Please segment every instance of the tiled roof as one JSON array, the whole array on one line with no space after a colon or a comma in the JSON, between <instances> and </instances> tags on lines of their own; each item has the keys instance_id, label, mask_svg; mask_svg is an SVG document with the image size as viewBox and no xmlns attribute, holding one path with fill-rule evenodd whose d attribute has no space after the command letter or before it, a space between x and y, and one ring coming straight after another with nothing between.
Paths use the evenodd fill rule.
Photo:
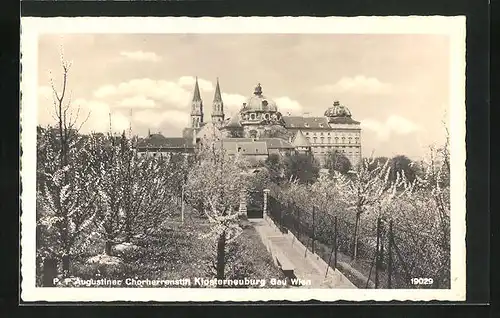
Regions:
<instances>
[{"instance_id":1,"label":"tiled roof","mask_svg":"<svg viewBox=\"0 0 500 318\"><path fill-rule=\"evenodd\" d=\"M260 140L266 141L267 144L269 149L291 149L295 148L292 144L285 140L280 138L261 138Z\"/></svg>"},{"instance_id":2,"label":"tiled roof","mask_svg":"<svg viewBox=\"0 0 500 318\"><path fill-rule=\"evenodd\" d=\"M285 123L285 128L290 129L290 128L309 129L329 129L328 121L326 117L312 117L290 116L282 116L283 120Z\"/></svg>"},{"instance_id":3,"label":"tiled roof","mask_svg":"<svg viewBox=\"0 0 500 318\"><path fill-rule=\"evenodd\" d=\"M260 141L266 142L267 148L270 149L291 149L295 148L292 144L285 140L280 138L263 138L255 139L255 141L251 138L227 138L223 141L229 143L254 142L262 142Z\"/></svg>"},{"instance_id":4,"label":"tiled roof","mask_svg":"<svg viewBox=\"0 0 500 318\"><path fill-rule=\"evenodd\" d=\"M292 142L292 144L296 147L310 147L310 144L306 137L305 137L301 131L302 130L298 130Z\"/></svg>"},{"instance_id":5,"label":"tiled roof","mask_svg":"<svg viewBox=\"0 0 500 318\"><path fill-rule=\"evenodd\" d=\"M221 134L221 132L217 125L212 122L211 122L204 124L196 133L196 138L202 138L206 137L210 138L214 137L216 138L220 138Z\"/></svg>"},{"instance_id":6,"label":"tiled roof","mask_svg":"<svg viewBox=\"0 0 500 318\"><path fill-rule=\"evenodd\" d=\"M254 141L256 142L250 141L252 142L238 142L237 145L237 151L238 151L245 155L267 155L268 153L267 143L263 141Z\"/></svg>"},{"instance_id":7,"label":"tiled roof","mask_svg":"<svg viewBox=\"0 0 500 318\"><path fill-rule=\"evenodd\" d=\"M194 147L192 140L193 139L181 137L165 137L160 134L152 134L147 138L139 140L138 144L138 148L190 148Z\"/></svg>"},{"instance_id":8,"label":"tiled roof","mask_svg":"<svg viewBox=\"0 0 500 318\"><path fill-rule=\"evenodd\" d=\"M335 117L337 118L332 118L330 119L330 123L335 124L360 124L360 122L354 120L350 117Z\"/></svg>"},{"instance_id":9,"label":"tiled roof","mask_svg":"<svg viewBox=\"0 0 500 318\"><path fill-rule=\"evenodd\" d=\"M268 143L263 140L256 140L254 141L250 138L227 138L222 140L223 146L225 150L226 150L228 154L236 154L238 151L244 155L268 155Z\"/></svg>"}]
</instances>

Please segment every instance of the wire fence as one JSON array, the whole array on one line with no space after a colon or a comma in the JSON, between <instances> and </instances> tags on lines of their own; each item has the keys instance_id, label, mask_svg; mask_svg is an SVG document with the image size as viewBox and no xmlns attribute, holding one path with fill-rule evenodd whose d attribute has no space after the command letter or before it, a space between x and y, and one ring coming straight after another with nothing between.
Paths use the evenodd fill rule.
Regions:
<instances>
[{"instance_id":1,"label":"wire fence","mask_svg":"<svg viewBox=\"0 0 500 318\"><path fill-rule=\"evenodd\" d=\"M312 252L318 254L330 267L337 269L340 262L348 264L362 274L363 282L358 282L358 287L371 288L449 288L449 262L444 256L444 262L442 255L446 255L446 246L433 254L425 250L425 236L420 233L409 233L397 227L392 220L377 218L369 222L358 222L357 243L355 239L356 225L355 219L347 219L320 209L316 206L306 206L293 202L278 199L276 195L269 195L268 200L268 206L267 213L283 233L290 232ZM438 262L441 266L436 270L434 262Z\"/></svg>"}]
</instances>

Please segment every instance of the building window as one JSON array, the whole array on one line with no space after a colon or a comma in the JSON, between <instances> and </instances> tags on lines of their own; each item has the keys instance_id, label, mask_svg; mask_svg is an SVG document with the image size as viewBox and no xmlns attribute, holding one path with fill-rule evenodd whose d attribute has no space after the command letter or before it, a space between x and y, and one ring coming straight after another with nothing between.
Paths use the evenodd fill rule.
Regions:
<instances>
[{"instance_id":1,"label":"building window","mask_svg":"<svg viewBox=\"0 0 500 318\"><path fill-rule=\"evenodd\" d=\"M327 141L330 145L331 141L331 137L328 137L327 140Z\"/></svg>"},{"instance_id":2,"label":"building window","mask_svg":"<svg viewBox=\"0 0 500 318\"><path fill-rule=\"evenodd\" d=\"M304 124L305 127L309 127L309 124L307 123Z\"/></svg>"},{"instance_id":3,"label":"building window","mask_svg":"<svg viewBox=\"0 0 500 318\"><path fill-rule=\"evenodd\" d=\"M310 136L309 138L308 136L307 139L310 143L311 139Z\"/></svg>"},{"instance_id":4,"label":"building window","mask_svg":"<svg viewBox=\"0 0 500 318\"><path fill-rule=\"evenodd\" d=\"M348 143L350 144L352 140L352 138L350 136L348 139Z\"/></svg>"},{"instance_id":5,"label":"building window","mask_svg":"<svg viewBox=\"0 0 500 318\"><path fill-rule=\"evenodd\" d=\"M313 142L316 143L317 143L317 137L313 137Z\"/></svg>"},{"instance_id":6,"label":"building window","mask_svg":"<svg viewBox=\"0 0 500 318\"><path fill-rule=\"evenodd\" d=\"M330 135L330 132L329 132L326 134Z\"/></svg>"},{"instance_id":7,"label":"building window","mask_svg":"<svg viewBox=\"0 0 500 318\"><path fill-rule=\"evenodd\" d=\"M253 112L251 115L250 113L250 119L254 120L256 116Z\"/></svg>"},{"instance_id":8,"label":"building window","mask_svg":"<svg viewBox=\"0 0 500 318\"><path fill-rule=\"evenodd\" d=\"M320 122L319 127L324 127L323 123L321 123Z\"/></svg>"},{"instance_id":9,"label":"building window","mask_svg":"<svg viewBox=\"0 0 500 318\"><path fill-rule=\"evenodd\" d=\"M335 143L338 143L338 137L335 137Z\"/></svg>"},{"instance_id":10,"label":"building window","mask_svg":"<svg viewBox=\"0 0 500 318\"><path fill-rule=\"evenodd\" d=\"M321 141L319 142L324 143L324 137L320 137Z\"/></svg>"},{"instance_id":11,"label":"building window","mask_svg":"<svg viewBox=\"0 0 500 318\"><path fill-rule=\"evenodd\" d=\"M304 134L307 136L310 134L307 132Z\"/></svg>"},{"instance_id":12,"label":"building window","mask_svg":"<svg viewBox=\"0 0 500 318\"><path fill-rule=\"evenodd\" d=\"M323 132L320 132L321 137L323 134Z\"/></svg>"}]
</instances>

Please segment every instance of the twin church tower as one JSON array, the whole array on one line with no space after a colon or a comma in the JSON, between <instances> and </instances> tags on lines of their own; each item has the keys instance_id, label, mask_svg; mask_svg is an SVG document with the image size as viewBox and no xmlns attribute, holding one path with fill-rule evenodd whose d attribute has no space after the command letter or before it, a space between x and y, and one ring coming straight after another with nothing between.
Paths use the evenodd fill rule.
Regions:
<instances>
[{"instance_id":1,"label":"twin church tower","mask_svg":"<svg viewBox=\"0 0 500 318\"><path fill-rule=\"evenodd\" d=\"M196 129L200 128L205 124L204 120L203 101L202 101L198 82L198 78L196 77L193 99L191 105L191 128ZM213 123L217 123L221 124L225 118L224 109L224 105L222 99L218 77L217 80L213 103L212 104L212 109L211 118Z\"/></svg>"}]
</instances>

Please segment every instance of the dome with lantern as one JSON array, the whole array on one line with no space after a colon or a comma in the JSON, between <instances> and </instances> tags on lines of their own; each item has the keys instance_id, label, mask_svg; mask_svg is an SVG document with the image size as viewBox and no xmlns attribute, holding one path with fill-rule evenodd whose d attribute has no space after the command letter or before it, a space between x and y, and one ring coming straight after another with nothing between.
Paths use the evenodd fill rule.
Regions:
<instances>
[{"instance_id":1,"label":"dome with lantern","mask_svg":"<svg viewBox=\"0 0 500 318\"><path fill-rule=\"evenodd\" d=\"M345 106L341 105L339 101L335 101L333 105L334 106L329 108L324 112L325 117L351 117L351 113L349 109Z\"/></svg>"},{"instance_id":2,"label":"dome with lantern","mask_svg":"<svg viewBox=\"0 0 500 318\"><path fill-rule=\"evenodd\" d=\"M275 101L263 95L262 90L260 82L255 88L253 96L250 96L247 100L243 105L240 111L241 117L243 121L277 121L281 120L281 115L278 111L277 105Z\"/></svg>"},{"instance_id":3,"label":"dome with lantern","mask_svg":"<svg viewBox=\"0 0 500 318\"><path fill-rule=\"evenodd\" d=\"M262 92L262 88L260 82L255 88L253 96L250 96L247 100L242 109L242 113L254 111L265 112L277 112L277 106L275 102L271 99L266 97Z\"/></svg>"},{"instance_id":4,"label":"dome with lantern","mask_svg":"<svg viewBox=\"0 0 500 318\"><path fill-rule=\"evenodd\" d=\"M352 116L350 111L347 106L341 105L339 101L335 101L332 107L330 107L325 111L324 116L328 118L328 122L331 123L337 123L342 124L340 123L354 124L358 124L360 123L356 121L351 118Z\"/></svg>"}]
</instances>

